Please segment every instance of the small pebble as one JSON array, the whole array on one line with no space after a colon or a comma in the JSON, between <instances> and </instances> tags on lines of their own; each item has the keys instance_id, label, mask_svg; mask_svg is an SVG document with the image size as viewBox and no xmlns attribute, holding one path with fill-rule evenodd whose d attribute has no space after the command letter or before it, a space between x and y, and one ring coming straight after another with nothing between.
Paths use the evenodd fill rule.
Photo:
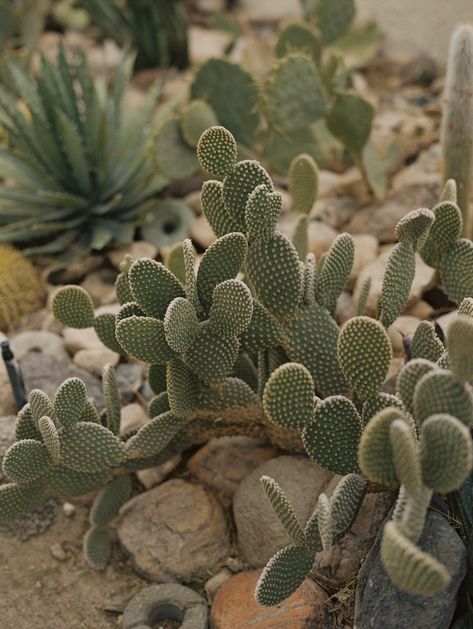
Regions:
<instances>
[{"instance_id":1,"label":"small pebble","mask_svg":"<svg viewBox=\"0 0 473 629\"><path fill-rule=\"evenodd\" d=\"M55 543L50 546L50 551L52 556L59 561L63 561L66 560L67 556L64 550L61 545L62 544L56 543Z\"/></svg>"},{"instance_id":2,"label":"small pebble","mask_svg":"<svg viewBox=\"0 0 473 629\"><path fill-rule=\"evenodd\" d=\"M63 510L64 514L68 517L70 517L75 514L75 510L76 510L74 505L68 502L64 502L66 503L63 503Z\"/></svg>"}]
</instances>

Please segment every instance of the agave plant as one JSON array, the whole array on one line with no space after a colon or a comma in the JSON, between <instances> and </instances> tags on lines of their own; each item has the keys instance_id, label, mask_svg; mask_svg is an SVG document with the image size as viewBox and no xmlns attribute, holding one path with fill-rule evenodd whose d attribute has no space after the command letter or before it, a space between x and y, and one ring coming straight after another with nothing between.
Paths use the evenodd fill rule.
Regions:
<instances>
[{"instance_id":1,"label":"agave plant","mask_svg":"<svg viewBox=\"0 0 473 629\"><path fill-rule=\"evenodd\" d=\"M137 50L137 56L136 63L137 67L152 67L156 66L165 67L173 66L181 69L187 67L188 61L187 26L188 22L184 4L181 0L130 0L124 1L116 0L81 0L82 4L89 14L92 21L102 28L105 33L116 41L119 46L130 44Z\"/></svg>"},{"instance_id":2,"label":"agave plant","mask_svg":"<svg viewBox=\"0 0 473 629\"><path fill-rule=\"evenodd\" d=\"M84 54L68 59L62 48L55 64L42 58L39 76L32 80L14 63L9 67L16 90L24 104L19 105L14 93L0 87L0 122L9 134L9 147L0 147L0 177L8 178L0 188L0 241L12 241L24 246L28 255L69 253L78 248L84 251L99 250L111 243L122 244L130 241L148 200L166 184L164 178L156 174L149 125L157 97L157 88L152 89L142 105L136 111L124 111L123 98L134 60L132 56L125 57L116 74L113 90L102 89L94 80Z\"/></svg>"}]
</instances>

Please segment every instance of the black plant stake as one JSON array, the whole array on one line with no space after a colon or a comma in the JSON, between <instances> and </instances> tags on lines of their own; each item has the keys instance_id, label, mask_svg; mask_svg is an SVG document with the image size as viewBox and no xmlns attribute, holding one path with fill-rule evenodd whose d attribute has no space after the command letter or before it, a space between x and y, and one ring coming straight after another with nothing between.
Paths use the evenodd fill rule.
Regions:
<instances>
[{"instance_id":1,"label":"black plant stake","mask_svg":"<svg viewBox=\"0 0 473 629\"><path fill-rule=\"evenodd\" d=\"M7 371L18 411L25 405L27 401L23 379L19 368L16 362L8 341L2 341L0 344L2 355Z\"/></svg>"}]
</instances>

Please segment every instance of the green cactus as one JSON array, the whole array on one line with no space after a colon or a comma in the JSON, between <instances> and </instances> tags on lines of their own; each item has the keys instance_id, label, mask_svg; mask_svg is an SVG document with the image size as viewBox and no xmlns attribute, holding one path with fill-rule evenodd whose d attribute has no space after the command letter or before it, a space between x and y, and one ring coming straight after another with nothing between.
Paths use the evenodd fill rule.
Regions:
<instances>
[{"instance_id":1,"label":"green cactus","mask_svg":"<svg viewBox=\"0 0 473 629\"><path fill-rule=\"evenodd\" d=\"M309 154L301 154L294 158L290 165L289 174L289 191L291 195L293 203L293 209L297 212L304 214L309 214L317 198L319 183L319 172L317 164Z\"/></svg>"},{"instance_id":2,"label":"green cactus","mask_svg":"<svg viewBox=\"0 0 473 629\"><path fill-rule=\"evenodd\" d=\"M468 363L463 369L458 365L464 350L463 345L473 349L473 339L461 328L467 315L459 315L460 326L449 329L448 346L453 349L455 372L440 368L421 357L411 361L402 369L398 377L398 390L406 406L412 412L416 428L412 426L399 409L385 408L369 421L360 439L359 460L361 470L371 481L385 484L402 485L392 520L384 528L381 549L381 557L387 573L397 587L412 594L432 597L446 587L451 578L445 566L416 546L424 525L425 518L433 492L448 493L458 489L469 475L473 464L473 450L470 429L473 418L471 414L472 394L468 384L463 383L469 375Z\"/></svg>"},{"instance_id":3,"label":"green cactus","mask_svg":"<svg viewBox=\"0 0 473 629\"><path fill-rule=\"evenodd\" d=\"M325 116L327 107L322 83L317 69L312 60L303 54L294 52L279 60L263 86L263 109L269 125L282 135L294 133Z\"/></svg>"},{"instance_id":4,"label":"green cactus","mask_svg":"<svg viewBox=\"0 0 473 629\"><path fill-rule=\"evenodd\" d=\"M193 98L203 99L209 103L221 124L229 130L235 137L237 141L247 146L253 146L255 139L255 135L259 120L257 105L259 98L259 88L255 79L242 67L227 60L212 58L202 65L198 70L191 86L191 94Z\"/></svg>"},{"instance_id":5,"label":"green cactus","mask_svg":"<svg viewBox=\"0 0 473 629\"><path fill-rule=\"evenodd\" d=\"M341 330L337 345L338 356L342 370L348 382L362 398L367 398L376 393L383 383L387 375L392 354L391 343L387 334L381 325L376 321L368 317L360 316L349 320Z\"/></svg>"},{"instance_id":6,"label":"green cactus","mask_svg":"<svg viewBox=\"0 0 473 629\"><path fill-rule=\"evenodd\" d=\"M349 319L340 330L331 313L351 271L353 241L346 233L337 238L318 266L312 253L302 262L291 242L277 231L276 220L281 202L265 169L255 160L235 161L234 141L228 131L215 127L205 132L199 144L203 161L224 180L209 180L203 188L204 208L219 236L203 255L196 272L196 251L187 239L179 250L179 278L161 262L125 259L115 285L121 305L119 314L100 322L101 336L108 344L117 343L121 352L149 364L149 385L155 396L148 407L151 419L138 429L121 435L117 384L110 368L104 374L105 412L100 416L76 378L65 382L53 400L35 390L17 422L18 445L27 442L7 457L6 466L15 482L0 500L0 517L12 517L48 496L75 495L109 485L104 494L113 514L126 493L117 479L169 458L179 451L218 436L239 434L267 438L274 444L292 452L305 452L322 466L347 476L331 498L321 496L304 529L296 522L280 490L268 480L266 490L279 518L292 534L295 546L281 551L263 573L256 597L265 604L276 604L291 593L310 571L316 552L335 543L351 523L366 487L359 470L371 481L402 489L394 518L400 546L419 556L417 544L432 491L458 486L471 463L471 442L468 431L473 422L469 359L462 359L470 344L470 299L464 300L458 324L453 327L445 352L430 323L420 327L413 344L418 356L404 366L397 380L397 395L381 392L392 358L391 343L382 322L363 315ZM58 292L52 305L65 325L99 327L88 296L78 287L65 287ZM430 239L437 214L424 209L410 213L398 226L397 235L410 257ZM111 553L105 518L94 515L84 548L95 567L102 567ZM391 556L396 543L390 537L383 550L391 576L400 587L411 587L410 557ZM401 306L386 290L382 302L386 318ZM28 461L29 448L38 453ZM437 471L432 464L436 459L442 463Z\"/></svg>"},{"instance_id":7,"label":"green cactus","mask_svg":"<svg viewBox=\"0 0 473 629\"><path fill-rule=\"evenodd\" d=\"M466 24L458 27L453 34L450 45L445 92L445 108L443 113L441 135L441 142L443 157L443 182L451 179L455 180L457 188L457 201L463 217L463 235L470 237L471 221L469 210L469 198L471 175L473 163L473 53L473 28Z\"/></svg>"},{"instance_id":8,"label":"green cactus","mask_svg":"<svg viewBox=\"0 0 473 629\"><path fill-rule=\"evenodd\" d=\"M296 51L302 52L312 57L315 63L320 62L321 50L321 44L317 37L311 28L307 24L290 23L281 30L278 36L276 47L276 55L280 58L285 56L289 53Z\"/></svg>"},{"instance_id":9,"label":"green cactus","mask_svg":"<svg viewBox=\"0 0 473 629\"><path fill-rule=\"evenodd\" d=\"M263 475L261 483L272 506L280 522L295 543L278 551L267 563L258 581L255 592L255 599L260 605L271 606L278 605L295 591L309 575L317 552L323 548L322 538L325 543L324 547L328 548L338 541L351 526L363 498L365 484L363 479L354 473L340 479L330 499L324 494L320 495L315 508L303 530L290 503L282 490L274 480Z\"/></svg>"}]
</instances>

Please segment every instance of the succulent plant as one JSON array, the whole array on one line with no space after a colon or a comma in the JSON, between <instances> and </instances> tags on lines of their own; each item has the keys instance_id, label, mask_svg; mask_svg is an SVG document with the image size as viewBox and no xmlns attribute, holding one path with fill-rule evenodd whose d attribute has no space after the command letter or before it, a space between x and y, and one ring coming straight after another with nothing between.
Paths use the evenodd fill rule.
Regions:
<instances>
[{"instance_id":1,"label":"succulent plant","mask_svg":"<svg viewBox=\"0 0 473 629\"><path fill-rule=\"evenodd\" d=\"M473 422L473 399L468 381L472 376L468 349L471 338L471 299L461 306L461 322L453 328L445 348L428 325L419 330L414 344L416 356L399 374L397 395L381 391L391 366L392 346L385 328L403 309L413 276L397 270L415 263L415 249L428 247L438 214L425 209L410 211L396 228L399 244L393 249L380 295L377 319L358 314L339 328L333 317L336 302L349 276L353 259L353 240L348 234L340 234L320 262L311 253L302 261L293 243L276 229L282 199L264 168L254 160L237 161L236 139L223 127L211 127L203 133L196 147L201 168L219 178L206 180L202 189L202 209L218 238L204 253L196 272L196 253L189 239L173 250L165 265L150 259L125 259L115 285L121 308L117 315L95 315L89 295L79 286L65 286L53 298L53 313L63 325L79 328L93 326L104 343L113 350L149 364L149 384L155 395L148 408L151 419L135 432L118 436L120 414L115 380L110 369L104 375L106 411L100 416L77 381L62 384L53 402L36 390L18 420L17 442L3 464L13 483L0 497L0 513L5 519L27 509L50 491L49 469L55 484L67 494L114 482L98 496L85 543L86 556L98 568L105 564L111 548L106 525L130 491L128 480L117 481L136 470L160 462L185 448L214 436L240 434L263 437L292 452L306 451L311 459L332 471L346 476L331 498L322 495L304 530L278 486L268 478L263 483L274 509L295 543L271 559L261 578L256 598L264 604L277 604L296 589L311 569L317 550L331 546L348 529L368 486L366 479L392 487L403 484L397 521L387 527L383 555L389 573L399 587L415 591L411 578L412 558L423 552L415 547L432 491L447 491L461 483L471 464L471 443L467 427ZM302 155L291 168L291 190L295 206L303 213L316 197L317 170L311 159ZM445 571L426 559L431 576L419 581L422 592L437 591L446 581ZM400 528L403 521L415 523L416 536ZM457 455L450 461L450 432ZM391 429L401 446L391 446ZM431 460L446 461L436 469Z\"/></svg>"},{"instance_id":2,"label":"succulent plant","mask_svg":"<svg viewBox=\"0 0 473 629\"><path fill-rule=\"evenodd\" d=\"M182 69L187 67L189 61L187 31L188 21L184 2L180 0L166 0L159 2L149 2L149 0L129 0L122 2L115 0L79 0L89 14L92 22L96 24L121 47L131 45L137 52L136 67L176 67Z\"/></svg>"},{"instance_id":3,"label":"succulent plant","mask_svg":"<svg viewBox=\"0 0 473 629\"><path fill-rule=\"evenodd\" d=\"M141 107L133 112L126 112L121 104L133 62L132 56L125 59L117 72L113 93L104 98L93 78L84 54L70 61L62 48L55 64L42 58L40 75L32 80L16 65L10 67L15 87L28 107L27 115L18 107L14 95L4 88L0 88L0 107L2 111L2 123L8 132L10 145L0 150L0 174L14 181L15 185L0 185L0 240L22 243L27 254L70 254L77 248L82 250L101 249L110 243L125 243L130 241L148 200L166 184L164 176L156 174L148 128L157 95L156 90L152 89Z\"/></svg>"},{"instance_id":4,"label":"succulent plant","mask_svg":"<svg viewBox=\"0 0 473 629\"><path fill-rule=\"evenodd\" d=\"M458 203L463 219L463 235L470 238L472 228L469 209L469 198L473 160L473 27L465 24L456 28L451 40L447 69L447 74L445 90L445 103L442 121L441 142L443 157L443 177L444 183L451 178L456 181Z\"/></svg>"},{"instance_id":5,"label":"succulent plant","mask_svg":"<svg viewBox=\"0 0 473 629\"><path fill-rule=\"evenodd\" d=\"M0 330L6 331L9 327L18 322L21 317L39 307L45 297L45 287L37 272L29 260L24 257L20 252L7 245L0 245Z\"/></svg>"},{"instance_id":6,"label":"succulent plant","mask_svg":"<svg viewBox=\"0 0 473 629\"><path fill-rule=\"evenodd\" d=\"M373 112L373 106L354 91L349 73L338 53L322 54L325 48L341 38L350 26L355 10L353 0L317 3L317 10L313 17L314 24L289 24L280 32L276 46L277 59L269 75L260 83L243 67L224 59L210 59L199 68L191 86L191 97L205 100L213 110L219 123L227 128L246 151L253 150L257 156L263 154L266 162L277 171L286 173L293 158L305 152L318 161L324 160L324 150L319 131L323 126L323 133L342 143L362 170L369 185L377 196L383 196L386 183L379 160L369 142Z\"/></svg>"}]
</instances>

